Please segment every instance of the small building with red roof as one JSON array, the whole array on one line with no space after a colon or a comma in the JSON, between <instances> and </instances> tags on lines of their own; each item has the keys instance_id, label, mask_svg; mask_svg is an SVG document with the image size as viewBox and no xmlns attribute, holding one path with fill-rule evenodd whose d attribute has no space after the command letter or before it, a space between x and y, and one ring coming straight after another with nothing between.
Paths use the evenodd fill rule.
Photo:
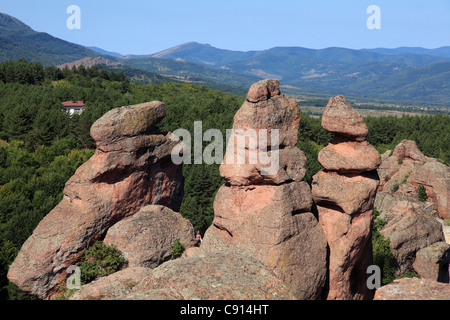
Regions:
<instances>
[{"instance_id":1,"label":"small building with red roof","mask_svg":"<svg viewBox=\"0 0 450 320\"><path fill-rule=\"evenodd\" d=\"M84 101L64 101L66 102L62 102L63 108L64 106L64 111L68 112L71 115L76 114L80 114L83 112L86 105L85 105Z\"/></svg>"}]
</instances>

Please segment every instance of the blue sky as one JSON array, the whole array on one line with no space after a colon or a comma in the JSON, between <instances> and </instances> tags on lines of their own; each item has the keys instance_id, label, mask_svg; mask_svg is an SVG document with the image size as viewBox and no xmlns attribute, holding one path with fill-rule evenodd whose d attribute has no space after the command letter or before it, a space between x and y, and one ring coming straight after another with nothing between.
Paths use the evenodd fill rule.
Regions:
<instances>
[{"instance_id":1,"label":"blue sky","mask_svg":"<svg viewBox=\"0 0 450 320\"><path fill-rule=\"evenodd\" d=\"M105 0L1 0L0 11L16 17L37 31L45 32L68 41L89 46L97 46L107 50L119 52L123 54L150 54L185 42L194 41L210 44L218 48L243 51L268 49L277 46L299 46L311 48L322 48L334 46L358 49L363 48L414 46L433 48L450 45L450 0L316 0L312 1L296 0L163 0L129 0L125 1ZM66 11L69 5L78 5L81 10L81 30L69 30L65 24L69 16ZM370 5L377 5L381 10L381 30L369 30L365 24L370 15L366 11Z\"/></svg>"}]
</instances>

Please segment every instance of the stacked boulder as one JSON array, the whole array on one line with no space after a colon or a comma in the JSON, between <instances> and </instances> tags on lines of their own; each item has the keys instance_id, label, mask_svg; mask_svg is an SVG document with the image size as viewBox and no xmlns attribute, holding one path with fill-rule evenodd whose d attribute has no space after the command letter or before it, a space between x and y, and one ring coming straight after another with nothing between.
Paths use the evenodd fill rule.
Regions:
<instances>
[{"instance_id":1,"label":"stacked boulder","mask_svg":"<svg viewBox=\"0 0 450 320\"><path fill-rule=\"evenodd\" d=\"M166 115L166 105L160 101L153 102L113 109L95 122L91 128L91 135L97 143L96 153L88 161L79 168L66 184L62 201L44 218L24 244L14 262L9 267L8 278L22 290L41 299L48 299L56 294L66 279L68 267L77 263L83 254L83 250L104 237L109 228L119 221L134 214L146 205L160 204L178 211L181 203L183 187L181 167L171 162L171 149L180 142L173 133L163 134L156 133L156 124Z\"/></svg>"},{"instance_id":2,"label":"stacked boulder","mask_svg":"<svg viewBox=\"0 0 450 320\"><path fill-rule=\"evenodd\" d=\"M224 160L220 168L220 174L228 182L219 189L214 202L215 217L213 223L206 233L201 248L203 252L234 251L241 252L261 261L286 283L297 299L319 299L326 280L327 244L323 231L311 210L313 202L309 185L304 181L306 157L296 146L300 120L300 108L295 101L280 93L278 80L264 80L253 85L248 92L247 99L235 116L233 128L236 134L230 138ZM262 135L267 135L266 143L253 144L254 135L248 134L243 154L244 161L236 163L229 160L229 153L240 147L238 141L247 132L257 132L259 143ZM268 167L274 164L263 163L258 157L253 164L250 160L253 155L272 157L277 164L275 171L271 172ZM278 139L274 139L273 132L278 132ZM233 160L239 161L239 156Z\"/></svg>"},{"instance_id":3,"label":"stacked boulder","mask_svg":"<svg viewBox=\"0 0 450 320\"><path fill-rule=\"evenodd\" d=\"M343 96L338 96L330 99L322 118L322 127L326 130L335 134L333 141L319 153L318 160L325 169L313 176L312 195L318 209L319 221L325 233L329 247L329 278L327 299L334 300L346 300L354 298L370 299L372 294L366 285L367 269L372 260L371 233L373 213L373 205L379 181L376 170L382 161L378 151L366 141L368 130L361 115L351 107Z\"/></svg>"}]
</instances>

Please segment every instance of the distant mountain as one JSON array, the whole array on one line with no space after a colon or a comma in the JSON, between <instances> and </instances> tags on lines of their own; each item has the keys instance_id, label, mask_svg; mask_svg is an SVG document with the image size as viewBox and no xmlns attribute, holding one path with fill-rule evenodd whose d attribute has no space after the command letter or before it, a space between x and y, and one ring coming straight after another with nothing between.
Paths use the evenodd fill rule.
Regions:
<instances>
[{"instance_id":1,"label":"distant mountain","mask_svg":"<svg viewBox=\"0 0 450 320\"><path fill-rule=\"evenodd\" d=\"M61 65L58 65L58 68L63 69L67 66L71 70L74 66L78 68L81 65L87 68L97 65L113 66L117 66L122 64L118 62L113 62L109 59L108 59L101 57L94 58L88 57L81 59L73 62L65 63Z\"/></svg>"},{"instance_id":2,"label":"distant mountain","mask_svg":"<svg viewBox=\"0 0 450 320\"><path fill-rule=\"evenodd\" d=\"M399 55L409 54L424 55L442 57L446 58L450 58L450 46L445 46L439 48L433 49L429 49L418 47L402 47L391 49L384 48L366 49L361 49L364 51L373 52L382 54Z\"/></svg>"},{"instance_id":3,"label":"distant mountain","mask_svg":"<svg viewBox=\"0 0 450 320\"><path fill-rule=\"evenodd\" d=\"M83 46L71 43L54 37L46 33L35 31L19 20L4 13L0 13L0 61L13 60L24 58L30 61L38 61L44 64L55 65L73 61L87 57L95 57L100 54Z\"/></svg>"},{"instance_id":4,"label":"distant mountain","mask_svg":"<svg viewBox=\"0 0 450 320\"><path fill-rule=\"evenodd\" d=\"M354 99L374 100L389 102L401 102L450 106L450 91L447 87L450 83L450 47L443 47L435 49L413 48L401 48L391 49L381 48L356 50L336 47L321 49L311 49L299 47L278 47L257 51L235 51L216 48L208 44L189 42L153 54L120 56L120 53L110 52L97 47L85 47L62 40L45 33L35 31L19 20L6 14L0 13L0 61L24 59L31 61L39 61L47 65L61 65L66 63L101 64L117 68L117 63L134 80L144 82L159 82L169 79L176 81L202 84L230 92L234 92L237 87L247 89L252 83L265 78L281 79L284 92L294 94L308 94L328 97L337 94L343 94Z\"/></svg>"},{"instance_id":5,"label":"distant mountain","mask_svg":"<svg viewBox=\"0 0 450 320\"><path fill-rule=\"evenodd\" d=\"M243 75L260 79L267 78L281 79L286 92L297 94L312 94L323 95L342 94L358 98L370 99L446 105L450 105L450 93L446 88L448 83L446 67L450 61L450 54L447 58L447 51L450 47L435 49L411 48L360 50L341 48L310 49L299 47L277 47L266 50L245 52L226 50L215 48L208 44L190 42L150 55L151 58L169 59L194 63L226 71L232 76Z\"/></svg>"},{"instance_id":6,"label":"distant mountain","mask_svg":"<svg viewBox=\"0 0 450 320\"><path fill-rule=\"evenodd\" d=\"M93 46L89 46L88 48L103 55L105 55L118 58L123 56L123 54L115 52L108 51L98 47Z\"/></svg>"},{"instance_id":7,"label":"distant mountain","mask_svg":"<svg viewBox=\"0 0 450 320\"><path fill-rule=\"evenodd\" d=\"M117 59L124 65L136 69L153 72L168 76L174 79L185 82L196 82L201 83L205 81L218 83L233 87L248 88L251 84L260 80L258 76L233 73L228 71L190 62L177 60L163 59L151 57L147 58Z\"/></svg>"},{"instance_id":8,"label":"distant mountain","mask_svg":"<svg viewBox=\"0 0 450 320\"><path fill-rule=\"evenodd\" d=\"M325 61L354 64L375 63L388 63L403 64L413 66L421 66L436 63L450 61L450 49L448 57L444 55L446 46L442 51L442 55L438 55L439 51L433 52L435 54L418 53L406 51L403 53L382 53L383 49L363 50L357 50L344 48L334 47L322 49L311 49L300 47L277 47L260 51L233 51L215 48L208 44L202 44L194 42L191 42L173 47L154 54L142 56L126 56L134 59L138 58L149 57L186 61L205 65L225 68L230 64L258 61L268 60L268 58L276 58L279 62L284 59L289 63L293 63L304 59L309 58L309 63L319 63Z\"/></svg>"}]
</instances>

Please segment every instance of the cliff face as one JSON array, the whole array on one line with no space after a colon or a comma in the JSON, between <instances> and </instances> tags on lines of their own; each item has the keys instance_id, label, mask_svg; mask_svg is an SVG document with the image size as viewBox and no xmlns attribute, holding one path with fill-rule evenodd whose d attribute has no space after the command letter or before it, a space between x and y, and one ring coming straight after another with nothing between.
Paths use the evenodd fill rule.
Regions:
<instances>
[{"instance_id":1,"label":"cliff face","mask_svg":"<svg viewBox=\"0 0 450 320\"><path fill-rule=\"evenodd\" d=\"M17 257L9 269L8 278L22 290L43 299L51 297L66 277L66 269L79 260L83 250L105 235L106 231L118 221L137 212L140 208L148 204L159 204L179 210L182 194L182 180L181 167L173 164L169 153L178 141L171 133L164 135L155 132L155 124L165 116L165 105L159 101L110 110L91 127L91 134L97 144L97 149L93 157L78 169L73 177L66 183L63 200L41 221L30 237L23 245Z\"/></svg>"}]
</instances>

